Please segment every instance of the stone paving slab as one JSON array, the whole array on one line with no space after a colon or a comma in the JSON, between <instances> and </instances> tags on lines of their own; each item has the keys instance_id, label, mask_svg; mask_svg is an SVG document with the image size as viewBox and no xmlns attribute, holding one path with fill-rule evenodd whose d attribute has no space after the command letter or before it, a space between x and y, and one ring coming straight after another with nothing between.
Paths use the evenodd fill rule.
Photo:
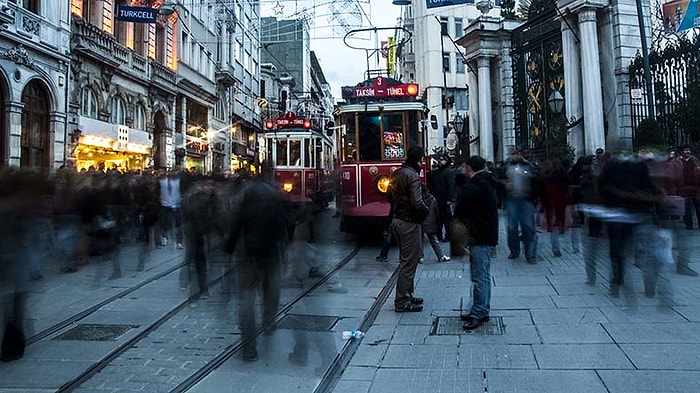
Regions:
<instances>
[{"instance_id":1,"label":"stone paving slab","mask_svg":"<svg viewBox=\"0 0 700 393\"><path fill-rule=\"evenodd\" d=\"M620 347L629 358L637 369L660 370L687 370L700 371L700 344L696 343L691 344L685 343L683 344L620 344Z\"/></svg>"},{"instance_id":2,"label":"stone paving slab","mask_svg":"<svg viewBox=\"0 0 700 393\"><path fill-rule=\"evenodd\" d=\"M453 368L443 369L419 369L415 368L401 369L380 368L377 372L374 380L369 391L371 393L385 393L389 392L416 393L434 392L447 393L483 392L483 380L478 370L466 370Z\"/></svg>"},{"instance_id":3,"label":"stone paving slab","mask_svg":"<svg viewBox=\"0 0 700 393\"><path fill-rule=\"evenodd\" d=\"M397 368L438 369L457 368L457 354L458 346L438 345L414 345L390 344L381 363L381 368Z\"/></svg>"},{"instance_id":4,"label":"stone paving slab","mask_svg":"<svg viewBox=\"0 0 700 393\"><path fill-rule=\"evenodd\" d=\"M648 392L681 393L696 392L700 383L700 372L694 371L641 370L600 370L598 374L610 393L633 393Z\"/></svg>"},{"instance_id":5,"label":"stone paving slab","mask_svg":"<svg viewBox=\"0 0 700 393\"><path fill-rule=\"evenodd\" d=\"M594 370L506 370L492 369L487 371L487 384L489 393L540 393L545 392L590 393L607 392L606 388Z\"/></svg>"},{"instance_id":6,"label":"stone paving slab","mask_svg":"<svg viewBox=\"0 0 700 393\"><path fill-rule=\"evenodd\" d=\"M633 369L634 366L626 356L626 351L622 351L616 344L556 344L552 345L532 345L539 369L563 369L584 370L588 369L592 370L611 369Z\"/></svg>"},{"instance_id":7,"label":"stone paving slab","mask_svg":"<svg viewBox=\"0 0 700 393\"><path fill-rule=\"evenodd\" d=\"M459 347L459 367L469 369L537 369L538 365L531 345L497 344L478 344L463 345Z\"/></svg>"}]
</instances>

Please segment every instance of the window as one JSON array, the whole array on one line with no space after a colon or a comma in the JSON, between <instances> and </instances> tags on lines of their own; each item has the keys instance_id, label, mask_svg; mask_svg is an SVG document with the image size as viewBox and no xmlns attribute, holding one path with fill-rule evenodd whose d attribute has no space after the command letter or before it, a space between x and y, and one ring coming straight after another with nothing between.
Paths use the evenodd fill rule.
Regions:
<instances>
[{"instance_id":1,"label":"window","mask_svg":"<svg viewBox=\"0 0 700 393\"><path fill-rule=\"evenodd\" d=\"M116 96L112 98L111 105L111 115L110 119L113 124L126 125L125 116L125 106L123 100Z\"/></svg>"},{"instance_id":2,"label":"window","mask_svg":"<svg viewBox=\"0 0 700 393\"><path fill-rule=\"evenodd\" d=\"M147 56L148 44L147 46L148 32L148 25L139 23L134 25L134 49L136 53L142 56Z\"/></svg>"},{"instance_id":3,"label":"window","mask_svg":"<svg viewBox=\"0 0 700 393\"><path fill-rule=\"evenodd\" d=\"M460 37L464 34L463 31L463 25L462 18L455 18L454 22L455 30L455 37Z\"/></svg>"},{"instance_id":4,"label":"window","mask_svg":"<svg viewBox=\"0 0 700 393\"><path fill-rule=\"evenodd\" d=\"M82 17L92 24L101 28L102 26L101 15L102 17L102 2L95 0L83 0Z\"/></svg>"},{"instance_id":5,"label":"window","mask_svg":"<svg viewBox=\"0 0 700 393\"><path fill-rule=\"evenodd\" d=\"M465 72L465 65L464 60L460 53L456 53L456 73L459 74L464 74Z\"/></svg>"},{"instance_id":6,"label":"window","mask_svg":"<svg viewBox=\"0 0 700 393\"><path fill-rule=\"evenodd\" d=\"M182 31L181 45L181 49L180 51L181 55L181 59L184 63L189 64L190 52L190 50L189 45L190 47L189 37L188 33L186 31Z\"/></svg>"},{"instance_id":7,"label":"window","mask_svg":"<svg viewBox=\"0 0 700 393\"><path fill-rule=\"evenodd\" d=\"M442 60L443 66L443 72L449 72L451 71L450 62L450 53L448 52L444 52L443 55L443 62Z\"/></svg>"},{"instance_id":8,"label":"window","mask_svg":"<svg viewBox=\"0 0 700 393\"><path fill-rule=\"evenodd\" d=\"M146 130L146 119L145 110L143 106L138 104L135 106L134 115L134 119L133 128L136 129L142 130Z\"/></svg>"},{"instance_id":9,"label":"window","mask_svg":"<svg viewBox=\"0 0 700 393\"><path fill-rule=\"evenodd\" d=\"M161 23L157 23L156 26L156 60L162 64L165 64L166 60L166 28L165 24Z\"/></svg>"},{"instance_id":10,"label":"window","mask_svg":"<svg viewBox=\"0 0 700 393\"><path fill-rule=\"evenodd\" d=\"M266 96L266 82L265 80L261 80L260 83L260 94L259 94L261 98L265 98Z\"/></svg>"},{"instance_id":11,"label":"window","mask_svg":"<svg viewBox=\"0 0 700 393\"><path fill-rule=\"evenodd\" d=\"M279 140L276 144L276 150L275 154L276 158L276 165L279 166L286 166L287 164L287 140Z\"/></svg>"},{"instance_id":12,"label":"window","mask_svg":"<svg viewBox=\"0 0 700 393\"><path fill-rule=\"evenodd\" d=\"M39 11L40 1L38 0L22 0L22 7L27 10L33 13L38 15L40 10Z\"/></svg>"},{"instance_id":13,"label":"window","mask_svg":"<svg viewBox=\"0 0 700 393\"><path fill-rule=\"evenodd\" d=\"M448 18L446 17L440 17L441 33L443 35L449 35L448 30Z\"/></svg>"},{"instance_id":14,"label":"window","mask_svg":"<svg viewBox=\"0 0 700 393\"><path fill-rule=\"evenodd\" d=\"M404 158L406 154L405 141L405 135L403 113L387 115L382 116L383 141L383 159L399 159Z\"/></svg>"},{"instance_id":15,"label":"window","mask_svg":"<svg viewBox=\"0 0 700 393\"><path fill-rule=\"evenodd\" d=\"M85 87L82 92L82 96L81 115L89 118L96 119L98 118L98 104L96 96L93 90L89 87Z\"/></svg>"},{"instance_id":16,"label":"window","mask_svg":"<svg viewBox=\"0 0 700 393\"><path fill-rule=\"evenodd\" d=\"M454 104L453 109L457 111L465 111L469 110L469 95L467 89L450 89L447 94L452 96L454 99Z\"/></svg>"}]
</instances>

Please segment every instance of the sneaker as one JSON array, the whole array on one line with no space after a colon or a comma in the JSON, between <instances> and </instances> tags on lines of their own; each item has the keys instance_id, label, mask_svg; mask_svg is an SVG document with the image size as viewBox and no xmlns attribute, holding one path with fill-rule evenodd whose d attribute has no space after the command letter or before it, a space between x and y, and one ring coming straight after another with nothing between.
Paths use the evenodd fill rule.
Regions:
<instances>
[{"instance_id":1,"label":"sneaker","mask_svg":"<svg viewBox=\"0 0 700 393\"><path fill-rule=\"evenodd\" d=\"M181 243L177 243L177 249L184 249L184 245Z\"/></svg>"},{"instance_id":2,"label":"sneaker","mask_svg":"<svg viewBox=\"0 0 700 393\"><path fill-rule=\"evenodd\" d=\"M420 258L419 260L419 264L420 262L421 264L424 263L425 259L424 261L424 258Z\"/></svg>"},{"instance_id":3,"label":"sneaker","mask_svg":"<svg viewBox=\"0 0 700 393\"><path fill-rule=\"evenodd\" d=\"M395 312L420 312L424 309L422 305L417 305L409 302L405 305L401 307L395 307Z\"/></svg>"},{"instance_id":4,"label":"sneaker","mask_svg":"<svg viewBox=\"0 0 700 393\"><path fill-rule=\"evenodd\" d=\"M210 295L208 291L206 292L205 292L200 295L200 299L207 299L211 296Z\"/></svg>"},{"instance_id":5,"label":"sneaker","mask_svg":"<svg viewBox=\"0 0 700 393\"><path fill-rule=\"evenodd\" d=\"M328 287L328 291L332 293L336 293L343 294L348 292L348 290L342 286L343 285L339 283L335 283L333 284L329 284Z\"/></svg>"},{"instance_id":6,"label":"sneaker","mask_svg":"<svg viewBox=\"0 0 700 393\"><path fill-rule=\"evenodd\" d=\"M444 255L438 259L438 262L447 262L451 260L452 259L448 256Z\"/></svg>"},{"instance_id":7,"label":"sneaker","mask_svg":"<svg viewBox=\"0 0 700 393\"><path fill-rule=\"evenodd\" d=\"M161 239L161 243L160 241L161 246L166 246L168 244L168 240L167 237L163 236Z\"/></svg>"},{"instance_id":8,"label":"sneaker","mask_svg":"<svg viewBox=\"0 0 700 393\"><path fill-rule=\"evenodd\" d=\"M388 258L386 257L381 256L377 256L375 259L376 261L381 262L388 262Z\"/></svg>"}]
</instances>

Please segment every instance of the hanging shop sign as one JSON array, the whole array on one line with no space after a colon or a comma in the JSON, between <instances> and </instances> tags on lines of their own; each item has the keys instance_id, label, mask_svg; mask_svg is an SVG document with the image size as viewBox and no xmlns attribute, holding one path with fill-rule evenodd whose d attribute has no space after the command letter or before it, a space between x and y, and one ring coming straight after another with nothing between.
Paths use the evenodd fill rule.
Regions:
<instances>
[{"instance_id":1,"label":"hanging shop sign","mask_svg":"<svg viewBox=\"0 0 700 393\"><path fill-rule=\"evenodd\" d=\"M464 4L474 4L474 0L426 0L426 6L428 9L433 8L448 6Z\"/></svg>"},{"instance_id":2,"label":"hanging shop sign","mask_svg":"<svg viewBox=\"0 0 700 393\"><path fill-rule=\"evenodd\" d=\"M156 23L156 19L158 14L158 9L147 7L140 7L126 6L120 5L118 9L117 18L118 20L127 22L144 23Z\"/></svg>"}]
</instances>

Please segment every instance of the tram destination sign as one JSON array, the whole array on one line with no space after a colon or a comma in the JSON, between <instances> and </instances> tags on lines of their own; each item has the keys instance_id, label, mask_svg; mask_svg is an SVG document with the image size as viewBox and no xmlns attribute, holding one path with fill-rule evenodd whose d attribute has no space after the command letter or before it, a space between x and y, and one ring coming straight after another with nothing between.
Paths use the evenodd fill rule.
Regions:
<instances>
[{"instance_id":1,"label":"tram destination sign","mask_svg":"<svg viewBox=\"0 0 700 393\"><path fill-rule=\"evenodd\" d=\"M474 4L475 0L426 0L426 6L428 9L433 8L448 6L466 4ZM500 2L496 2L497 5Z\"/></svg>"},{"instance_id":2,"label":"tram destination sign","mask_svg":"<svg viewBox=\"0 0 700 393\"><path fill-rule=\"evenodd\" d=\"M372 86L355 86L352 98L371 98L394 97L416 96L418 91L418 85L412 84L386 85L386 79L377 76L372 82Z\"/></svg>"},{"instance_id":3,"label":"tram destination sign","mask_svg":"<svg viewBox=\"0 0 700 393\"><path fill-rule=\"evenodd\" d=\"M129 22L142 23L156 23L156 19L158 14L158 9L147 7L138 7L126 6L120 5L118 9L117 15L117 19L121 21Z\"/></svg>"}]
</instances>

